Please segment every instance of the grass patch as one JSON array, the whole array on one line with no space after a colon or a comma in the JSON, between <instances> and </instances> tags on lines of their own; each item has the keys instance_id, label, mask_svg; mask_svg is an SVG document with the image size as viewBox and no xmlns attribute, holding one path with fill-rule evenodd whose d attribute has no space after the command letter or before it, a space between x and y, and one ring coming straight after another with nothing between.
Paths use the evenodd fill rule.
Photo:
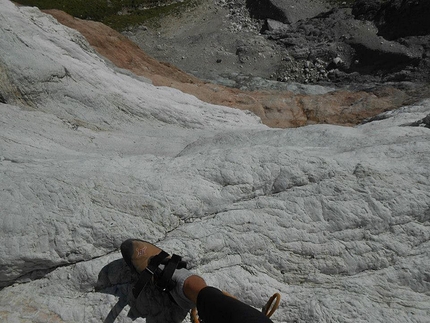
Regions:
<instances>
[{"instance_id":1,"label":"grass patch","mask_svg":"<svg viewBox=\"0 0 430 323\"><path fill-rule=\"evenodd\" d=\"M62 10L71 15L78 18L99 21L119 31L121 31L133 26L141 24L156 24L157 20L168 15L177 15L184 11L194 7L198 4L198 0L186 0L179 2L173 2L176 0L162 0L158 1L152 0L16 0L17 3L28 6L35 6L42 10L45 9L57 9Z\"/></svg>"},{"instance_id":2,"label":"grass patch","mask_svg":"<svg viewBox=\"0 0 430 323\"><path fill-rule=\"evenodd\" d=\"M117 30L121 31L126 29L132 26L143 24L150 26L159 27L159 20L164 17L171 16L177 16L189 9L196 7L198 5L198 1L194 0L186 0L182 2L178 2L167 5L145 9L140 9L128 10L128 14L124 15L120 15L116 14L107 16L102 20L103 23Z\"/></svg>"}]
</instances>

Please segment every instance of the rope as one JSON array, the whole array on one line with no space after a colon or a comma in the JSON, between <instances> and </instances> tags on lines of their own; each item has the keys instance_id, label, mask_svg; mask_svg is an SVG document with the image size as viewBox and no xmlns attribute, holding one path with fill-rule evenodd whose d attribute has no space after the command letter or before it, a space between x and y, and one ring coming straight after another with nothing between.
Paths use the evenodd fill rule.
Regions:
<instances>
[{"instance_id":1,"label":"rope","mask_svg":"<svg viewBox=\"0 0 430 323\"><path fill-rule=\"evenodd\" d=\"M281 298L281 297L279 293L275 293L269 300L263 308L262 311L266 316L270 318L279 306ZM276 302L273 304L274 300Z\"/></svg>"},{"instance_id":2,"label":"rope","mask_svg":"<svg viewBox=\"0 0 430 323\"><path fill-rule=\"evenodd\" d=\"M190 315L191 317L191 322L194 323L200 323L200 321L198 315L197 308L193 308L191 311Z\"/></svg>"}]
</instances>

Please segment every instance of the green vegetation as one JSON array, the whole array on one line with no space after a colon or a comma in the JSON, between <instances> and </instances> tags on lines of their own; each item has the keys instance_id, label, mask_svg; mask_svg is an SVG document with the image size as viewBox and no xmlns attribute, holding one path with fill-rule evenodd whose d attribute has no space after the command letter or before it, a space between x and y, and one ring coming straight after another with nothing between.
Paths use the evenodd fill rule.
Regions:
<instances>
[{"instance_id":1,"label":"green vegetation","mask_svg":"<svg viewBox=\"0 0 430 323\"><path fill-rule=\"evenodd\" d=\"M31 6L35 6L42 10L45 9L57 9L62 10L75 17L103 22L107 25L119 31L126 29L127 27L145 23L146 24L156 23L157 19L169 15L174 15L179 14L185 10L196 6L198 0L186 0L181 2L173 0L74 0L17 0L16 2L23 5Z\"/></svg>"}]
</instances>

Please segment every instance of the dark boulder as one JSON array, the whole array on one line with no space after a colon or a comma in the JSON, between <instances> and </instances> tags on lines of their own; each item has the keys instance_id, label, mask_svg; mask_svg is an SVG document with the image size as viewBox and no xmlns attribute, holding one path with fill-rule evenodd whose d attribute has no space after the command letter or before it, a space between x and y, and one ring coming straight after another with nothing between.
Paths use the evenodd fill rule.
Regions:
<instances>
[{"instance_id":1,"label":"dark boulder","mask_svg":"<svg viewBox=\"0 0 430 323\"><path fill-rule=\"evenodd\" d=\"M393 41L387 41L382 37L368 33L357 33L345 42L354 49L354 55L353 59L356 63L351 65L350 71L356 71L363 74L376 74L383 75L389 73L396 73L410 66L418 66L421 56L421 52L412 50L409 48L403 45Z\"/></svg>"},{"instance_id":2,"label":"dark boulder","mask_svg":"<svg viewBox=\"0 0 430 323\"><path fill-rule=\"evenodd\" d=\"M353 5L352 9L352 13L356 20L357 19L362 20L373 21L381 8L382 2L382 0L356 0Z\"/></svg>"},{"instance_id":3,"label":"dark boulder","mask_svg":"<svg viewBox=\"0 0 430 323\"><path fill-rule=\"evenodd\" d=\"M379 35L389 40L397 39L402 37L411 36L421 36L430 34L430 0L391 0L383 4L374 19L379 31Z\"/></svg>"},{"instance_id":4,"label":"dark boulder","mask_svg":"<svg viewBox=\"0 0 430 323\"><path fill-rule=\"evenodd\" d=\"M405 125L408 126L421 127L430 128L430 115L427 115L426 117L418 121Z\"/></svg>"},{"instance_id":5,"label":"dark boulder","mask_svg":"<svg viewBox=\"0 0 430 323\"><path fill-rule=\"evenodd\" d=\"M257 19L271 19L279 21L283 23L290 23L290 22L286 15L285 11L275 4L270 0L247 0L246 3L248 9L249 9L251 16Z\"/></svg>"}]
</instances>

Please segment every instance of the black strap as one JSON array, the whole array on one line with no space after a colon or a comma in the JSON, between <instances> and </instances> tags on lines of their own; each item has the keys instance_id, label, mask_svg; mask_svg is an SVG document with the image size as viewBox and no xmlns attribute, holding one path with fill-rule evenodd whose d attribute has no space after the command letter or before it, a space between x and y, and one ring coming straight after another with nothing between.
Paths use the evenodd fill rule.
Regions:
<instances>
[{"instance_id":1,"label":"black strap","mask_svg":"<svg viewBox=\"0 0 430 323\"><path fill-rule=\"evenodd\" d=\"M180 260L178 264L177 269L187 268L185 267L187 267L187 262L182 260ZM160 264L167 265L170 260L170 258L165 258L162 262L162 263Z\"/></svg>"},{"instance_id":2,"label":"black strap","mask_svg":"<svg viewBox=\"0 0 430 323\"><path fill-rule=\"evenodd\" d=\"M139 295L142 290L146 285L149 281L150 282L153 276L157 271L159 266L162 262L169 255L165 251L161 251L158 255L154 256L150 261L147 267L140 274L139 278L132 291L135 298L138 298Z\"/></svg>"},{"instance_id":3,"label":"black strap","mask_svg":"<svg viewBox=\"0 0 430 323\"><path fill-rule=\"evenodd\" d=\"M162 272L160 277L157 280L156 285L164 291L168 291L174 288L176 284L175 282L171 280L171 276L172 277L174 272L178 267L180 263L182 258L179 256L175 254L173 254L172 258L169 260L166 266Z\"/></svg>"}]
</instances>

